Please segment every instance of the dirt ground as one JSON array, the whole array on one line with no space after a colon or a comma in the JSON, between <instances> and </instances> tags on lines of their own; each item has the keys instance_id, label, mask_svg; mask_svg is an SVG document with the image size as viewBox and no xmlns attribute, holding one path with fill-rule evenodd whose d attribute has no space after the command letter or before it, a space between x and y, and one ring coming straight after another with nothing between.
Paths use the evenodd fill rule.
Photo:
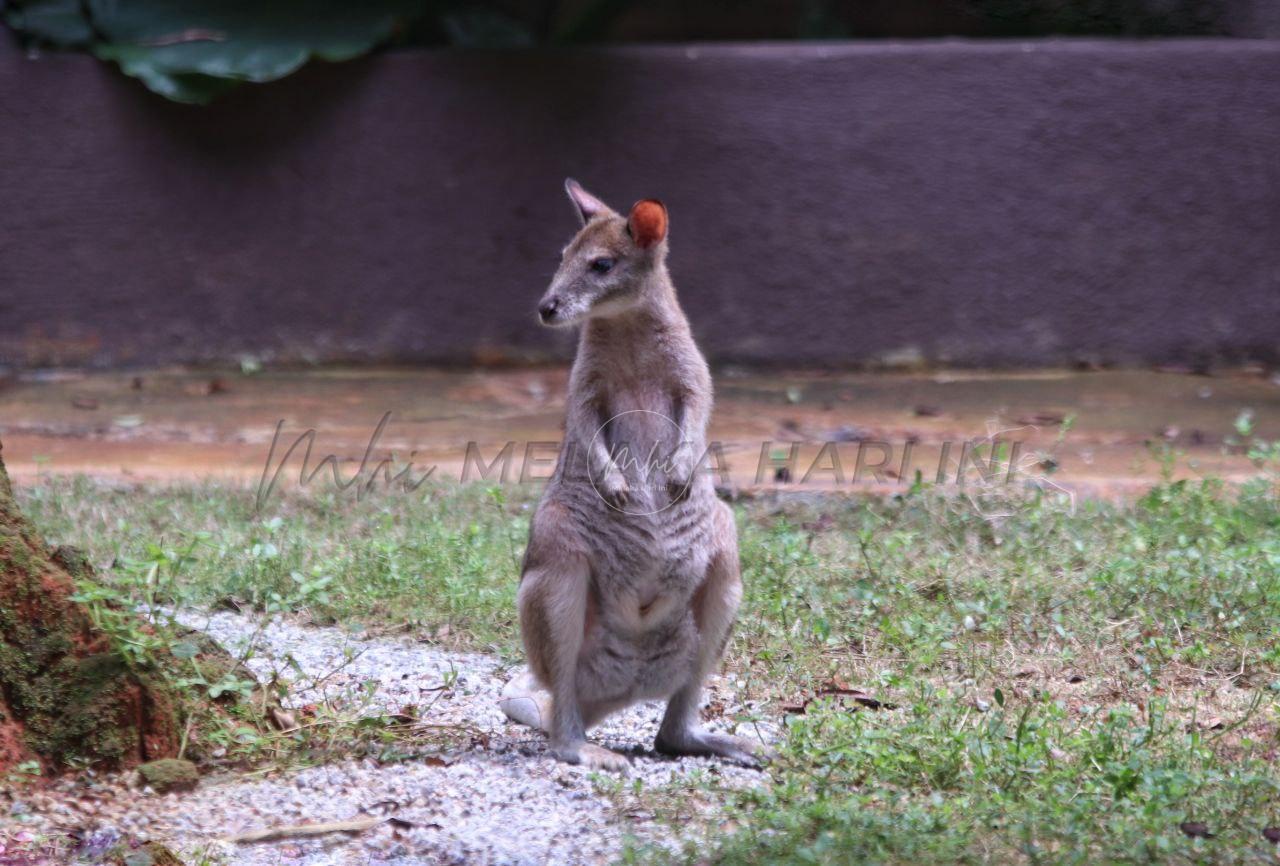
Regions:
<instances>
[{"instance_id":1,"label":"dirt ground","mask_svg":"<svg viewBox=\"0 0 1280 866\"><path fill-rule=\"evenodd\" d=\"M1212 475L1234 480L1249 475L1249 461L1233 444L1235 419L1249 410L1261 438L1280 438L1280 379L1258 369L1198 375L1180 371L1087 371L863 373L765 372L719 370L711 438L724 446L716 463L732 487L851 488L892 492L916 477L954 484L963 458L965 480L1014 477L1089 495L1125 495L1145 488L1172 464L1178 477ZM352 478L364 459L366 478L390 455L405 480L474 478L511 443L505 482L545 478L555 454L567 377L564 368L471 371L428 369L323 368L252 373L179 369L92 373L34 372L0 378L0 434L9 471L22 480L44 473L79 473L126 479L230 478L253 481L278 474L277 486L298 484L306 441L284 462L289 446L313 429L311 469L331 454L338 459L342 479ZM971 449L994 438L1007 443L997 470L973 465L990 452ZM332 483L330 467L311 483ZM500 459L489 479L497 480L504 468Z\"/></svg>"}]
</instances>

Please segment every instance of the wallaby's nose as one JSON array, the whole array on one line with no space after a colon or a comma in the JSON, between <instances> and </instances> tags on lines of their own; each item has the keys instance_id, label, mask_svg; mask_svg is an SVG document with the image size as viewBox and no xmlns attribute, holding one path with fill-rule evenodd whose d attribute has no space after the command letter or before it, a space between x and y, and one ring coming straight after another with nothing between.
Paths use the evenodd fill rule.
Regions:
<instances>
[{"instance_id":1,"label":"wallaby's nose","mask_svg":"<svg viewBox=\"0 0 1280 866\"><path fill-rule=\"evenodd\" d=\"M558 309L559 305L558 299L553 298L542 302L539 308L539 315L544 323L551 321L554 317Z\"/></svg>"}]
</instances>

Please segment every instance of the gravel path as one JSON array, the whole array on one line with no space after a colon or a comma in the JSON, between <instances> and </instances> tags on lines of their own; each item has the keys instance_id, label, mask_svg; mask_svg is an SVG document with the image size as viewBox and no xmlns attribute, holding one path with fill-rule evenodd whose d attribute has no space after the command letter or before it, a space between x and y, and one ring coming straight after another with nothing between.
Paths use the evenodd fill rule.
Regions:
<instances>
[{"instance_id":1,"label":"gravel path","mask_svg":"<svg viewBox=\"0 0 1280 866\"><path fill-rule=\"evenodd\" d=\"M106 832L121 831L170 842L185 852L205 850L232 866L351 864L375 861L396 864L566 864L611 862L622 850L626 837L668 845L679 844L669 827L644 814L626 814L599 791L589 772L549 759L540 734L508 722L496 705L502 686L514 672L492 656L444 651L406 637L362 639L338 630L276 621L260 629L252 619L233 613L181 614L181 622L204 631L237 655L254 641L248 665L262 681L278 670L303 683L324 680L318 687L300 689L290 695L289 704L326 703L372 714L417 705L422 721L473 726L483 743L450 756L451 761L410 761L382 765L365 758L253 780L230 774L206 778L194 793L161 795L134 787L132 776L57 782L52 790L12 804L6 823L22 823L30 829L75 828ZM610 719L591 734L595 741L634 755L627 782L653 789L699 772L733 788L766 783L765 774L704 759L666 759L649 752L662 707L643 704ZM229 834L276 825L345 820L389 812L414 826L396 828L388 824L357 834L235 845L216 841ZM733 683L716 679L708 691L729 717L740 709ZM301 678L286 660L291 656L303 672Z\"/></svg>"}]
</instances>

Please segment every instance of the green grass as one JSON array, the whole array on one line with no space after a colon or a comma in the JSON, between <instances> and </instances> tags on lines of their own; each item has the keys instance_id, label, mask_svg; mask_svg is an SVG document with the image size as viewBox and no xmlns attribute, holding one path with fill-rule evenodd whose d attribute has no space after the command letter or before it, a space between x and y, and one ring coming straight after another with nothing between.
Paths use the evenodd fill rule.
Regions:
<instances>
[{"instance_id":1,"label":"green grass","mask_svg":"<svg viewBox=\"0 0 1280 866\"><path fill-rule=\"evenodd\" d=\"M508 503L501 490L478 487L438 487L416 495L371 496L357 502L353 496L329 493L292 495L256 513L252 489L218 484L138 487L101 484L83 479L48 481L20 491L21 505L52 542L71 544L86 551L95 565L108 565L102 580L151 585L160 603L195 605L227 602L261 611L304 613L318 623L369 624L408 623L437 627L447 624L462 644L514 652L519 645L514 602L531 501Z\"/></svg>"},{"instance_id":2,"label":"green grass","mask_svg":"<svg viewBox=\"0 0 1280 866\"><path fill-rule=\"evenodd\" d=\"M1007 863L1274 862L1274 847L1263 838L1262 829L1276 824L1280 785L1274 766L1274 743L1186 733L1183 719L1162 700L1078 710L1048 695L979 712L946 691L921 686L902 710L889 713L854 712L828 703L792 723L770 790L732 795L732 811L741 815L742 830L712 843L716 855L689 860L719 863ZM1192 839L1179 828L1187 821L1203 821L1216 838Z\"/></svg>"},{"instance_id":3,"label":"green grass","mask_svg":"<svg viewBox=\"0 0 1280 866\"><path fill-rule=\"evenodd\" d=\"M820 697L789 717L770 786L751 792L719 792L726 818L688 859L711 863L1097 862L1276 862L1260 830L1280 824L1278 710L1280 699L1280 501L1273 486L1260 482L1239 490L1212 484L1165 484L1135 504L1067 503L1039 494L973 500L920 489L886 500L813 499L748 503L738 508L746 597L726 665L775 716L783 705L804 703L833 682L865 690L899 708L872 711ZM104 570L100 580L142 601L207 605L230 597L266 611L299 611L318 621L378 627L404 623L457 645L515 655L519 644L513 597L535 489L439 486L411 495L287 494L258 516L251 490L226 486L128 487L50 480L22 491L22 505L52 540L84 547ZM1206 823L1214 838L1191 838L1178 827L1188 821Z\"/></svg>"}]
</instances>

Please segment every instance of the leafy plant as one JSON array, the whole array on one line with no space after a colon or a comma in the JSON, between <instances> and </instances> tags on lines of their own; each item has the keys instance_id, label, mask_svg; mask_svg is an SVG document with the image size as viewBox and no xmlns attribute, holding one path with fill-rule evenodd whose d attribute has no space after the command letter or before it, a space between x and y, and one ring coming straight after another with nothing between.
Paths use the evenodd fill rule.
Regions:
<instances>
[{"instance_id":1,"label":"leafy plant","mask_svg":"<svg viewBox=\"0 0 1280 866\"><path fill-rule=\"evenodd\" d=\"M265 82L285 77L313 59L337 62L355 58L388 41L394 33L425 13L427 0L367 0L361 3L345 3L338 0L274 0L268 4L242 0L193 0L181 3L147 0L27 0L9 5L5 20L30 41L60 47L89 49L98 58L116 63L124 73L139 79L151 90L175 101L203 104L241 82Z\"/></svg>"}]
</instances>

